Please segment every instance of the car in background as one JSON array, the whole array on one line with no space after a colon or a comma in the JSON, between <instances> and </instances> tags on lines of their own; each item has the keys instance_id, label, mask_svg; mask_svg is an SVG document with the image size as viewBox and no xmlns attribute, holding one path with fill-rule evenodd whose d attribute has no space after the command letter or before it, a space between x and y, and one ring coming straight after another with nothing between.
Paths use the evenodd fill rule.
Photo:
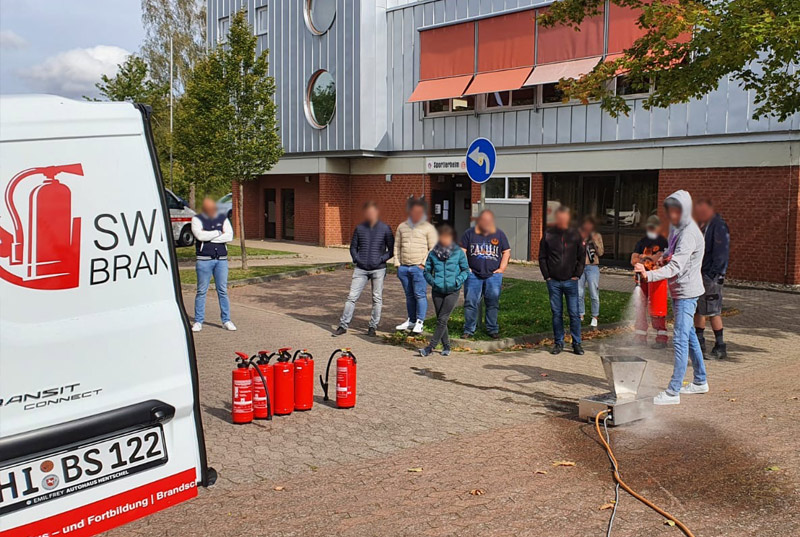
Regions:
<instances>
[{"instance_id":1,"label":"car in background","mask_svg":"<svg viewBox=\"0 0 800 537\"><path fill-rule=\"evenodd\" d=\"M228 219L232 222L232 193L228 193L217 201L218 210L226 214Z\"/></svg>"},{"instance_id":2,"label":"car in background","mask_svg":"<svg viewBox=\"0 0 800 537\"><path fill-rule=\"evenodd\" d=\"M165 195L170 214L170 219L173 238L177 246L182 247L193 245L195 240L191 230L191 219L197 213L189 207L187 203L168 189L165 189Z\"/></svg>"}]
</instances>

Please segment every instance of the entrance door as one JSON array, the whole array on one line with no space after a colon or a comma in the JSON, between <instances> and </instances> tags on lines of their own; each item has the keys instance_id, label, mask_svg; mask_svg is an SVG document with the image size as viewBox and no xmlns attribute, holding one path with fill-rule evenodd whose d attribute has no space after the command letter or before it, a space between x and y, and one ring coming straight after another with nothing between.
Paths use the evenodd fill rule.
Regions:
<instances>
[{"instance_id":1,"label":"entrance door","mask_svg":"<svg viewBox=\"0 0 800 537\"><path fill-rule=\"evenodd\" d=\"M276 190L272 188L264 190L264 207L265 229L265 238L270 239L277 239L276 230L277 213L276 196Z\"/></svg>"},{"instance_id":2,"label":"entrance door","mask_svg":"<svg viewBox=\"0 0 800 537\"><path fill-rule=\"evenodd\" d=\"M432 193L432 200L433 204L431 218L431 222L435 227L445 223L453 227L455 222L454 212L455 194L454 190L434 190Z\"/></svg>"},{"instance_id":3,"label":"entrance door","mask_svg":"<svg viewBox=\"0 0 800 537\"><path fill-rule=\"evenodd\" d=\"M471 211L470 200L470 190L471 184L468 178L462 175L431 175L432 192L430 212L430 220L433 225L437 226L445 223L453 227L458 238L469 228Z\"/></svg>"},{"instance_id":4,"label":"entrance door","mask_svg":"<svg viewBox=\"0 0 800 537\"><path fill-rule=\"evenodd\" d=\"M295 196L294 189L281 189L282 209L282 238L285 240L294 240L295 236Z\"/></svg>"}]
</instances>

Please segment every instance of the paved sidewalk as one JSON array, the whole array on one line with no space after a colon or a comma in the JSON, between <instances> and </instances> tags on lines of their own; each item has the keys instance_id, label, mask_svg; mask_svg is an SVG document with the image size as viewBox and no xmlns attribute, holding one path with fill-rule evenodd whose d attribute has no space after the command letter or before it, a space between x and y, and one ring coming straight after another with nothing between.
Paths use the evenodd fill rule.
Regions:
<instances>
[{"instance_id":1,"label":"paved sidewalk","mask_svg":"<svg viewBox=\"0 0 800 537\"><path fill-rule=\"evenodd\" d=\"M229 333L218 327L216 298L209 295L206 328L196 335L204 425L210 462L221 474L218 483L193 500L109 533L114 536L383 536L507 535L561 537L603 535L609 512L598 508L614 496L607 461L591 427L576 420L576 402L580 397L606 390L599 355L637 351L649 361L645 390L652 393L664 386L671 372L671 350L627 349L625 337L588 341L585 357L565 353L555 358L539 349L484 355L464 353L420 359L404 348L387 346L356 331L337 339L329 336L347 292L349 271L337 272L231 290L232 315L240 331ZM726 320L732 359L708 364L711 394L684 398L681 406L656 408L651 420L613 430L611 435L625 478L632 486L686 522L701 537L775 536L800 535L800 381L800 302L795 295L748 290L730 290L728 304L743 312ZM338 410L323 402L318 384L314 410L238 427L230 423L230 376L234 350L254 351L286 345L311 349L320 373L334 347L350 346L358 357L358 404L353 410ZM623 496L613 536L676 536L680 533L630 497ZM396 277L388 277L385 324L395 323L401 294ZM359 302L355 327L367 326L368 297ZM553 467L558 459L576 462L575 467ZM193 295L184 295L190 308Z\"/></svg>"}]
</instances>

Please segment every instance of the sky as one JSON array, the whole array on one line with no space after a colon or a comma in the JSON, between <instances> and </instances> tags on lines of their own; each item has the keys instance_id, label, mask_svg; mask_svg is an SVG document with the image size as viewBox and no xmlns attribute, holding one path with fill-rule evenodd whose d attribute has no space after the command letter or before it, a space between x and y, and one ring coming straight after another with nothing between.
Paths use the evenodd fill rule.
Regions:
<instances>
[{"instance_id":1,"label":"sky","mask_svg":"<svg viewBox=\"0 0 800 537\"><path fill-rule=\"evenodd\" d=\"M0 93L48 93L74 98L97 95L95 84L102 74L114 75L117 64L123 62L129 53L138 51L144 36L141 20L140 0L0 0Z\"/></svg>"}]
</instances>

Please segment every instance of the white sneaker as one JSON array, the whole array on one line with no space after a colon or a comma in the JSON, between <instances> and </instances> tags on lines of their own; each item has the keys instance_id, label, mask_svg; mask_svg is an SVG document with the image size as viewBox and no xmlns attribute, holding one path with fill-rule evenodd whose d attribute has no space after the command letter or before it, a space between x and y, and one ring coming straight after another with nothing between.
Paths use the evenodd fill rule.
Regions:
<instances>
[{"instance_id":1,"label":"white sneaker","mask_svg":"<svg viewBox=\"0 0 800 537\"><path fill-rule=\"evenodd\" d=\"M196 322L192 324L192 332L200 332L202 329L202 323Z\"/></svg>"},{"instance_id":2,"label":"white sneaker","mask_svg":"<svg viewBox=\"0 0 800 537\"><path fill-rule=\"evenodd\" d=\"M422 333L424 328L422 320L417 320L413 327L412 332L418 334Z\"/></svg>"},{"instance_id":3,"label":"white sneaker","mask_svg":"<svg viewBox=\"0 0 800 537\"><path fill-rule=\"evenodd\" d=\"M693 384L695 383L691 383L681 388L680 393L685 394L704 394L709 392L709 386L707 382L701 385Z\"/></svg>"},{"instance_id":4,"label":"white sneaker","mask_svg":"<svg viewBox=\"0 0 800 537\"><path fill-rule=\"evenodd\" d=\"M236 331L237 329L233 322L232 321L228 321L223 324L224 328L230 331Z\"/></svg>"},{"instance_id":5,"label":"white sneaker","mask_svg":"<svg viewBox=\"0 0 800 537\"><path fill-rule=\"evenodd\" d=\"M396 326L396 330L398 330L402 331L410 329L414 324L410 319L408 319L403 323L401 324Z\"/></svg>"},{"instance_id":6,"label":"white sneaker","mask_svg":"<svg viewBox=\"0 0 800 537\"><path fill-rule=\"evenodd\" d=\"M654 405L676 405L680 404L680 395L671 395L665 391L661 391L653 400Z\"/></svg>"},{"instance_id":7,"label":"white sneaker","mask_svg":"<svg viewBox=\"0 0 800 537\"><path fill-rule=\"evenodd\" d=\"M590 327L592 327L596 328L598 325L598 319L595 317L593 317L590 323Z\"/></svg>"}]
</instances>

